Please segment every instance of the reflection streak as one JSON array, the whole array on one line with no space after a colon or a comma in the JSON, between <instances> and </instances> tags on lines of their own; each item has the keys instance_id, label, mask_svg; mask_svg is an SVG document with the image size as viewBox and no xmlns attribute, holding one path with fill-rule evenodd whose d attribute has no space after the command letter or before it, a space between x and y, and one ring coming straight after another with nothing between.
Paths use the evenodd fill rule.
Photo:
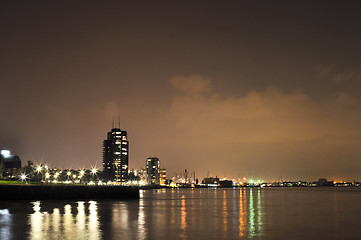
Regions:
<instances>
[{"instance_id":1,"label":"reflection streak","mask_svg":"<svg viewBox=\"0 0 361 240\"><path fill-rule=\"evenodd\" d=\"M262 220L262 215L261 198L261 190L262 189L258 188L257 205L257 222L258 232L261 233L263 232L262 225L263 225Z\"/></svg>"},{"instance_id":2,"label":"reflection streak","mask_svg":"<svg viewBox=\"0 0 361 240\"><path fill-rule=\"evenodd\" d=\"M85 217L84 202L78 202L78 213L76 218L77 222L77 225L76 223L78 233L82 233L80 232L84 231L85 225Z\"/></svg>"},{"instance_id":3,"label":"reflection streak","mask_svg":"<svg viewBox=\"0 0 361 240\"><path fill-rule=\"evenodd\" d=\"M94 201L89 201L89 218L88 223L89 239L96 240L101 238L100 232L99 229L99 225L98 214L97 203Z\"/></svg>"},{"instance_id":4,"label":"reflection streak","mask_svg":"<svg viewBox=\"0 0 361 240\"><path fill-rule=\"evenodd\" d=\"M255 235L255 214L253 198L253 190L254 189L250 188L249 194L249 235L252 237L256 236Z\"/></svg>"},{"instance_id":5,"label":"reflection streak","mask_svg":"<svg viewBox=\"0 0 361 240\"><path fill-rule=\"evenodd\" d=\"M54 208L53 211L52 227L55 232L59 232L60 230L60 221L59 210L58 208Z\"/></svg>"},{"instance_id":6,"label":"reflection streak","mask_svg":"<svg viewBox=\"0 0 361 240\"><path fill-rule=\"evenodd\" d=\"M42 229L38 226L42 226L43 222L42 219L42 215L40 211L41 209L40 205L40 201L36 201L38 202L33 202L33 208L34 212L30 217L30 231L31 239L41 239L43 238L42 233Z\"/></svg>"},{"instance_id":7,"label":"reflection streak","mask_svg":"<svg viewBox=\"0 0 361 240\"><path fill-rule=\"evenodd\" d=\"M140 190L139 208L138 215L138 239L145 239L146 235L145 224L144 205L143 194L143 190Z\"/></svg>"},{"instance_id":8,"label":"reflection streak","mask_svg":"<svg viewBox=\"0 0 361 240\"><path fill-rule=\"evenodd\" d=\"M244 208L244 193L244 189L241 189L239 199L240 197L239 204L239 238L242 238L244 236L245 230L245 224L244 217L245 219Z\"/></svg>"},{"instance_id":9,"label":"reflection streak","mask_svg":"<svg viewBox=\"0 0 361 240\"><path fill-rule=\"evenodd\" d=\"M181 228L183 231L182 235L181 233L181 238L183 239L187 238L186 237L185 231L187 227L186 218L187 217L185 201L186 201L185 196L186 195L182 195L181 206Z\"/></svg>"},{"instance_id":10,"label":"reflection streak","mask_svg":"<svg viewBox=\"0 0 361 240\"><path fill-rule=\"evenodd\" d=\"M68 204L64 206L63 224L64 226L64 235L66 239L69 239L73 233L72 228L73 223L74 225L73 217L71 211L71 205Z\"/></svg>"},{"instance_id":11,"label":"reflection streak","mask_svg":"<svg viewBox=\"0 0 361 240\"><path fill-rule=\"evenodd\" d=\"M227 205L226 190L223 190L223 220L224 232L227 232L227 226L228 222L227 219L228 221L227 217L228 219Z\"/></svg>"},{"instance_id":12,"label":"reflection streak","mask_svg":"<svg viewBox=\"0 0 361 240\"><path fill-rule=\"evenodd\" d=\"M1 239L5 240L12 239L11 231L12 219L12 215L10 214L8 209L0 209L0 239Z\"/></svg>"}]
</instances>

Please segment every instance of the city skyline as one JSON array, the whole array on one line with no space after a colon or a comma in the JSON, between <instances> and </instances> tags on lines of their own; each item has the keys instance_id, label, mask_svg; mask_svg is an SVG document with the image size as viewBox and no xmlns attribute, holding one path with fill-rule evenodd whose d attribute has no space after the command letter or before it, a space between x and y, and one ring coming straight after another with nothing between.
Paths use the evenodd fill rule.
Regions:
<instances>
[{"instance_id":1,"label":"city skyline","mask_svg":"<svg viewBox=\"0 0 361 240\"><path fill-rule=\"evenodd\" d=\"M209 175L229 178L250 177L266 179L298 179L313 180L322 177L332 180L360 180L361 152L359 145L361 141L361 64L360 4L356 2L320 1L312 3L279 1L258 3L238 1L231 1L227 4L199 1L190 3L144 2L140 4L111 1L104 3L88 1L64 2L39 2L18 1L1 3L0 12L3 36L0 40L0 77L1 81L0 108L0 149L7 149L19 156L24 163L29 160L62 168L88 168L102 165L102 145L105 133L109 131L113 116L120 116L120 129L126 129L131 143L129 169L141 169L149 156L158 156L169 177L185 169L192 169L201 177Z\"/></svg>"}]
</instances>

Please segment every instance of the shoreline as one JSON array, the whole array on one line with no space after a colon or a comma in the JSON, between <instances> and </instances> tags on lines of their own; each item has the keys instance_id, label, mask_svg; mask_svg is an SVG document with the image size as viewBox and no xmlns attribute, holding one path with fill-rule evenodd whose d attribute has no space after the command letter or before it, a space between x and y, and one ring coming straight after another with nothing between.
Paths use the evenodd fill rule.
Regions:
<instances>
[{"instance_id":1,"label":"shoreline","mask_svg":"<svg viewBox=\"0 0 361 240\"><path fill-rule=\"evenodd\" d=\"M139 199L139 187L121 186L100 186L78 185L61 185L55 184L51 185L35 184L18 184L0 184L0 200L86 200L109 199Z\"/></svg>"}]
</instances>

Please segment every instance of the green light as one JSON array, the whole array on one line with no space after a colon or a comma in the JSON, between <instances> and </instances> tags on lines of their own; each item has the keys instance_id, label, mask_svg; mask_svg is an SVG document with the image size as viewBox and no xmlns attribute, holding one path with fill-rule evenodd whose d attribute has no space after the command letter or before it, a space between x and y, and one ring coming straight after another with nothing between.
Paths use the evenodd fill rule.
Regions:
<instances>
[{"instance_id":1,"label":"green light","mask_svg":"<svg viewBox=\"0 0 361 240\"><path fill-rule=\"evenodd\" d=\"M263 228L262 230L263 225L262 220L262 214L261 197L261 191L262 190L258 189L257 206L257 227L259 228L259 232L262 232Z\"/></svg>"},{"instance_id":2,"label":"green light","mask_svg":"<svg viewBox=\"0 0 361 240\"><path fill-rule=\"evenodd\" d=\"M256 236L255 235L255 211L254 206L253 193L252 188L250 188L249 197L249 235L252 237Z\"/></svg>"}]
</instances>

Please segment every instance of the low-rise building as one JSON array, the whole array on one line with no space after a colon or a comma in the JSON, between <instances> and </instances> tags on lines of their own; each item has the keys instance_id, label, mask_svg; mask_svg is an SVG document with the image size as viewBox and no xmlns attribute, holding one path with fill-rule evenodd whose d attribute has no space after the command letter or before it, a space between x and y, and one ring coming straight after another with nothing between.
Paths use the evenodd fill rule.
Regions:
<instances>
[{"instance_id":1,"label":"low-rise building","mask_svg":"<svg viewBox=\"0 0 361 240\"><path fill-rule=\"evenodd\" d=\"M21 162L20 158L16 155L10 154L12 153L8 150L1 150L0 155L1 172L2 177L16 177L14 176L19 169L21 169Z\"/></svg>"}]
</instances>

